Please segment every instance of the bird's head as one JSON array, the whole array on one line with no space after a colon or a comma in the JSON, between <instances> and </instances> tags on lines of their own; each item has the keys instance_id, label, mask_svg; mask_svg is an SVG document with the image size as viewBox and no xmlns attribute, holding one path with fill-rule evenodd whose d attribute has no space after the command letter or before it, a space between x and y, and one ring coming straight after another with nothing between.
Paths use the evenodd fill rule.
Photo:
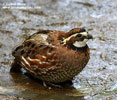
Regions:
<instances>
[{"instance_id":1,"label":"bird's head","mask_svg":"<svg viewBox=\"0 0 117 100\"><path fill-rule=\"evenodd\" d=\"M75 28L66 33L66 35L62 42L67 45L69 46L73 46L77 48L81 48L86 46L86 42L90 39L93 39L92 35L88 34L88 32L85 32L87 31L83 28Z\"/></svg>"}]
</instances>

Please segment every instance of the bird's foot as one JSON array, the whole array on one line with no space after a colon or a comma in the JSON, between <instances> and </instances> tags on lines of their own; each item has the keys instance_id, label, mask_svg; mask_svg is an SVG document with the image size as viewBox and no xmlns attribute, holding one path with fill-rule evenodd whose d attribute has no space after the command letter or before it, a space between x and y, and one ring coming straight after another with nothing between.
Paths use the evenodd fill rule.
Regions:
<instances>
[{"instance_id":1,"label":"bird's foot","mask_svg":"<svg viewBox=\"0 0 117 100\"><path fill-rule=\"evenodd\" d=\"M58 88L62 88L62 86L61 85L48 82L43 81L43 86L49 89L51 89L53 87Z\"/></svg>"}]
</instances>

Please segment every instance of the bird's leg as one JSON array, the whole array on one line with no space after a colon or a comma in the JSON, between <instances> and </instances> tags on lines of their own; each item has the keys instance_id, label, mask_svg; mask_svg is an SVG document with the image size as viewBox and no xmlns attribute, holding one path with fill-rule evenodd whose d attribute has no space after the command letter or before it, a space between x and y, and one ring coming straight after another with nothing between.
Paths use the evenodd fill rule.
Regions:
<instances>
[{"instance_id":1,"label":"bird's leg","mask_svg":"<svg viewBox=\"0 0 117 100\"><path fill-rule=\"evenodd\" d=\"M63 87L59 84L49 83L47 84L49 85L56 88L61 88Z\"/></svg>"},{"instance_id":2,"label":"bird's leg","mask_svg":"<svg viewBox=\"0 0 117 100\"><path fill-rule=\"evenodd\" d=\"M46 82L44 81L43 80L43 85L44 87L49 89L50 91L51 87L47 86Z\"/></svg>"},{"instance_id":3,"label":"bird's leg","mask_svg":"<svg viewBox=\"0 0 117 100\"><path fill-rule=\"evenodd\" d=\"M51 87L59 88L63 88L62 87L61 85L48 82L43 81L43 86L46 88L51 89Z\"/></svg>"},{"instance_id":4,"label":"bird's leg","mask_svg":"<svg viewBox=\"0 0 117 100\"><path fill-rule=\"evenodd\" d=\"M43 86L47 88L47 83L46 85L45 81L43 81Z\"/></svg>"}]
</instances>

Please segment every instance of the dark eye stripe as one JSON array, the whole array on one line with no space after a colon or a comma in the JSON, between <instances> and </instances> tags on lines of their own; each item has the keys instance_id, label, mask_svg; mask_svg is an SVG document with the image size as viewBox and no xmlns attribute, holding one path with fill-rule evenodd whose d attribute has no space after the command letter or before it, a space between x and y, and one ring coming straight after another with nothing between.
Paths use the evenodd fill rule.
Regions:
<instances>
[{"instance_id":1,"label":"dark eye stripe","mask_svg":"<svg viewBox=\"0 0 117 100\"><path fill-rule=\"evenodd\" d=\"M78 33L77 37L81 37L83 35L79 34Z\"/></svg>"}]
</instances>

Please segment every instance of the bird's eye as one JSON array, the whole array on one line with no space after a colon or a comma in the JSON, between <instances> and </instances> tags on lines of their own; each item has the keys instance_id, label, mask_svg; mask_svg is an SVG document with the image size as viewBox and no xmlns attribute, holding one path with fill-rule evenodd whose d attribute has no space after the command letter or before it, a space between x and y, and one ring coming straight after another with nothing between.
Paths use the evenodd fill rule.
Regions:
<instances>
[{"instance_id":1,"label":"bird's eye","mask_svg":"<svg viewBox=\"0 0 117 100\"><path fill-rule=\"evenodd\" d=\"M76 36L80 37L83 35L79 34Z\"/></svg>"}]
</instances>

